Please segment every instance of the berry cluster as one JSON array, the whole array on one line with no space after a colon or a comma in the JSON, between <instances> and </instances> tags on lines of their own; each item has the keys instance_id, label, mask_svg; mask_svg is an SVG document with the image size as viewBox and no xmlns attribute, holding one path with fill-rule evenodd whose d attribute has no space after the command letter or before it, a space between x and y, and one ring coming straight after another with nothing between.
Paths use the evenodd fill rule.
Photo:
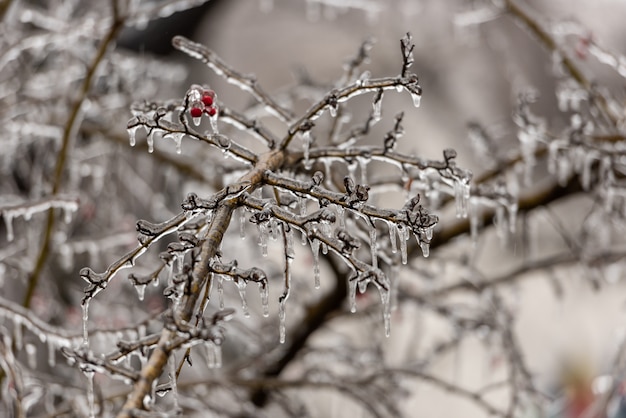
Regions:
<instances>
[{"instance_id":1,"label":"berry cluster","mask_svg":"<svg viewBox=\"0 0 626 418\"><path fill-rule=\"evenodd\" d=\"M189 105L189 113L192 118L195 125L199 125L203 114L212 117L217 116L218 110L216 103L216 95L214 91L205 86L193 85L187 94L187 97Z\"/></svg>"}]
</instances>

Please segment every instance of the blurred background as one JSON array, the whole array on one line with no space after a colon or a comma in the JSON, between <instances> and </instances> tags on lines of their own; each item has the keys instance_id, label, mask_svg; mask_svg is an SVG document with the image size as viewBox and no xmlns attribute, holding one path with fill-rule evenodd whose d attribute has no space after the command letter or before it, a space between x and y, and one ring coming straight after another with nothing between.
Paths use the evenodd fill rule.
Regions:
<instances>
[{"instance_id":1,"label":"blurred background","mask_svg":"<svg viewBox=\"0 0 626 418\"><path fill-rule=\"evenodd\" d=\"M514 399L522 404L542 404L553 418L624 418L622 354L626 328L624 266L621 258L597 267L571 261L543 266L536 261L599 242L607 248L626 237L623 218L602 223L611 238L603 241L590 232L589 219L594 216L600 194L593 192L574 194L523 214L517 221L517 231L504 239L498 229L486 224L476 242L464 233L432 252L429 259L417 258L395 278L406 302L393 313L391 337L384 338L377 294L359 298L359 315L340 312L310 338L299 359L285 369L282 378L297 378L313 367L341 370L342 364L368 364L367 354L391 369L409 366L428 374L399 384L406 392L399 407L407 417L482 417L490 415L473 394L478 394L504 411L516 395L506 388L519 386L526 376L512 376L508 365L523 361L519 374L527 374L545 397ZM332 88L364 40L374 39L370 62L363 67L374 77L394 76L401 71L400 39L409 31L416 45L414 70L424 90L420 107L415 109L408 94L384 93L383 119L361 143L379 145L397 113L404 109L404 135L397 150L431 159L440 159L445 148L455 148L459 166L472 170L475 179L495 168L495 160L518 155L518 127L513 119L521 96L528 97L533 111L556 137L570 128L573 111L563 106L563 71L536 36L498 8L500 1L462 0L213 0L193 9L122 30L115 52L145 58L145 68L127 67L126 71L138 73L135 93L105 103L116 109L100 119L87 109L85 126L101 134L102 124L124 140L129 101L181 99L191 84L208 84L231 109L248 109L254 104L250 96L219 78L202 64L169 47L172 36L182 34L213 49L227 64L246 74L254 74L262 87L276 98L292 97L295 113L305 111L311 102L307 86ZM193 164L205 178L191 179L142 154L127 160L128 144L119 142L111 153L98 150L79 155L86 161L107 154L103 168L122 173L113 181L123 185L95 197L82 198L77 220L66 235L98 236L108 229L115 213L116 244L110 248L82 249L66 269L54 258L49 273L69 271L50 294L76 307L85 283L76 284L78 269L88 264L100 272L135 243L134 222L139 219L161 222L176 213L187 191L207 194L224 180L210 159ZM598 90L610 93L622 110L626 101L623 76L588 52L590 39L617 57L626 55L626 0L530 0L517 2L553 35ZM281 291L278 278L271 294L271 319L262 318L256 295L251 299L252 318L237 317L224 348L225 364L241 362L253 352L252 369L262 358L259 352L277 342L276 301ZM308 388L295 395L308 407L311 417L370 416L340 392ZM309 303L332 288L322 280L322 290L315 294L311 282L312 257L306 247L301 247L294 268L294 294L287 323L296 326ZM92 308L93 322L125 326L126 314L136 308L117 296L121 289L114 287ZM36 153L32 160L11 158L3 193L12 197L22 191L16 179L30 177L43 157ZM34 224L15 220L18 242L31 260L40 229L19 241ZM543 163L534 172L530 184L518 186L521 197L555 180ZM3 270L5 298L19 298L23 285L8 286L18 274L12 265ZM252 260L258 256L257 244L251 239L224 249ZM449 285L499 281L497 295ZM270 242L270 262L269 272L281 277L281 249ZM477 321L471 333L461 319L484 316L500 321L498 330ZM483 129L490 140L487 151L470 140L471 127ZM40 307L38 314L77 328L79 312L61 319ZM351 103L352 115L367 114L372 107L371 97ZM457 221L452 207L436 212L443 228ZM181 162L191 161L201 147L185 142ZM530 418L547 416L530 406L510 415ZM97 211L99 201L128 195L132 198ZM390 207L402 207L404 193L378 203ZM269 116L261 120L279 135L285 128ZM205 370L187 370L188 382L206 376ZM233 306L240 304L237 292L229 288L226 296ZM34 299L45 308L46 287ZM444 341L455 341L451 350L438 352ZM518 171L502 179L511 188ZM156 147L173 156L172 144ZM329 266L322 262L322 276L333 274ZM86 136L77 142L83 146L98 135ZM239 140L237 131L226 127L224 132ZM364 358L345 359L353 349ZM589 407L603 402L603 413ZM433 381L454 383L454 389Z\"/></svg>"}]
</instances>

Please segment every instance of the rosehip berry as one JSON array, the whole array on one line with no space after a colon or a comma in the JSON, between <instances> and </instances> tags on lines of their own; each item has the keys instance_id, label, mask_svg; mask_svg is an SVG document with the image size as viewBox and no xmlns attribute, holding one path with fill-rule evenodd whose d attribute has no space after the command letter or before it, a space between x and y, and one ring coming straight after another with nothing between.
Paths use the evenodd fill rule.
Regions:
<instances>
[{"instance_id":1,"label":"rosehip berry","mask_svg":"<svg viewBox=\"0 0 626 418\"><path fill-rule=\"evenodd\" d=\"M210 117L215 116L215 115L217 112L216 108L212 107L205 109L205 111Z\"/></svg>"},{"instance_id":2,"label":"rosehip berry","mask_svg":"<svg viewBox=\"0 0 626 418\"><path fill-rule=\"evenodd\" d=\"M190 115L195 118L200 117L201 117L202 113L202 109L198 107L194 107L190 109Z\"/></svg>"},{"instance_id":3,"label":"rosehip berry","mask_svg":"<svg viewBox=\"0 0 626 418\"><path fill-rule=\"evenodd\" d=\"M212 106L213 102L213 97L205 93L202 98L202 101L204 105L209 107Z\"/></svg>"}]
</instances>

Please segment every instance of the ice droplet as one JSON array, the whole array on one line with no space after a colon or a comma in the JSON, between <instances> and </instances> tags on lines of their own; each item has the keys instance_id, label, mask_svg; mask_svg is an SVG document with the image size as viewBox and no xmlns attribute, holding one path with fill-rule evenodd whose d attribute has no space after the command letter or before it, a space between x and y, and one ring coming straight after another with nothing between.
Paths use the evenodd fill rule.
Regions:
<instances>
[{"instance_id":1,"label":"ice droplet","mask_svg":"<svg viewBox=\"0 0 626 418\"><path fill-rule=\"evenodd\" d=\"M415 93L411 93L411 98L412 96L413 103L416 108L420 107L421 101L421 94Z\"/></svg>"},{"instance_id":2,"label":"ice droplet","mask_svg":"<svg viewBox=\"0 0 626 418\"><path fill-rule=\"evenodd\" d=\"M134 286L136 291L137 291L138 297L140 301L143 301L144 299L146 287L146 284L138 284Z\"/></svg>"},{"instance_id":3,"label":"ice droplet","mask_svg":"<svg viewBox=\"0 0 626 418\"><path fill-rule=\"evenodd\" d=\"M192 119L194 126L199 126L201 122L201 116L199 117L192 117Z\"/></svg>"},{"instance_id":4,"label":"ice droplet","mask_svg":"<svg viewBox=\"0 0 626 418\"><path fill-rule=\"evenodd\" d=\"M37 364L36 347L33 343L29 343L25 345L25 350L27 354L27 363L29 368L31 369L35 369Z\"/></svg>"},{"instance_id":5,"label":"ice droplet","mask_svg":"<svg viewBox=\"0 0 626 418\"><path fill-rule=\"evenodd\" d=\"M362 280L358 282L358 287L359 293L363 294L367 291L368 281L364 280Z\"/></svg>"},{"instance_id":6,"label":"ice droplet","mask_svg":"<svg viewBox=\"0 0 626 418\"><path fill-rule=\"evenodd\" d=\"M423 257L428 258L429 256L429 243L424 241L419 241L420 247L422 251L423 255Z\"/></svg>"},{"instance_id":7,"label":"ice droplet","mask_svg":"<svg viewBox=\"0 0 626 418\"><path fill-rule=\"evenodd\" d=\"M311 246L313 258L314 285L315 289L320 289L320 272L319 259L320 241L314 238L311 242Z\"/></svg>"}]
</instances>

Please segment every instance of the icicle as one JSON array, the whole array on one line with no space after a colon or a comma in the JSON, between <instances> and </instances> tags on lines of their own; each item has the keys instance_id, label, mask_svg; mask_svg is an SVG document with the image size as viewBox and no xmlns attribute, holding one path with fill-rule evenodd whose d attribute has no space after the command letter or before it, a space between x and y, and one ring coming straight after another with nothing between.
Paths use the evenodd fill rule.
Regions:
<instances>
[{"instance_id":1,"label":"icicle","mask_svg":"<svg viewBox=\"0 0 626 418\"><path fill-rule=\"evenodd\" d=\"M421 103L421 94L415 92L411 92L412 102L413 100L413 105L417 108L419 108Z\"/></svg>"},{"instance_id":2,"label":"icicle","mask_svg":"<svg viewBox=\"0 0 626 418\"><path fill-rule=\"evenodd\" d=\"M246 238L246 222L247 224L246 217L246 211L244 207L240 207L239 228L239 233L240 237L242 240Z\"/></svg>"},{"instance_id":3,"label":"icicle","mask_svg":"<svg viewBox=\"0 0 626 418\"><path fill-rule=\"evenodd\" d=\"M224 295L223 282L223 278L221 275L217 275L217 289L218 293L219 309L222 310L224 309Z\"/></svg>"},{"instance_id":4,"label":"icicle","mask_svg":"<svg viewBox=\"0 0 626 418\"><path fill-rule=\"evenodd\" d=\"M372 117L373 117L374 122L378 122L381 118L382 102L382 92L379 100L375 101L372 103L373 109Z\"/></svg>"},{"instance_id":5,"label":"icicle","mask_svg":"<svg viewBox=\"0 0 626 418\"><path fill-rule=\"evenodd\" d=\"M591 171L593 163L596 158L595 154L590 152L585 154L583 158L582 176L581 183L584 191L588 191L591 186Z\"/></svg>"},{"instance_id":6,"label":"icicle","mask_svg":"<svg viewBox=\"0 0 626 418\"><path fill-rule=\"evenodd\" d=\"M245 317L250 317L250 314L246 299L246 283L243 279L239 279L235 281L239 292L242 303L242 311Z\"/></svg>"},{"instance_id":7,"label":"icicle","mask_svg":"<svg viewBox=\"0 0 626 418\"><path fill-rule=\"evenodd\" d=\"M294 236L293 228L287 224L283 224L284 233L286 242L285 243L285 251L288 258L288 259L292 259L295 257L294 244L294 239L293 234Z\"/></svg>"},{"instance_id":8,"label":"icicle","mask_svg":"<svg viewBox=\"0 0 626 418\"><path fill-rule=\"evenodd\" d=\"M358 287L359 293L363 294L367 291L368 281L369 280L362 280L358 282Z\"/></svg>"},{"instance_id":9,"label":"icicle","mask_svg":"<svg viewBox=\"0 0 626 418\"><path fill-rule=\"evenodd\" d=\"M174 136L174 140L176 145L176 152L177 154L181 154L182 152L182 135L179 134Z\"/></svg>"},{"instance_id":10,"label":"icicle","mask_svg":"<svg viewBox=\"0 0 626 418\"><path fill-rule=\"evenodd\" d=\"M470 197L470 186L468 182L464 179L455 179L454 184L456 207L456 216L459 218L463 218L467 217L467 211L468 201Z\"/></svg>"},{"instance_id":11,"label":"icicle","mask_svg":"<svg viewBox=\"0 0 626 418\"><path fill-rule=\"evenodd\" d=\"M304 218L307 214L307 202L306 198L300 195L298 195L299 216ZM302 233L301 244L304 246L308 244L308 240L307 233L305 229L302 229Z\"/></svg>"},{"instance_id":12,"label":"icicle","mask_svg":"<svg viewBox=\"0 0 626 418\"><path fill-rule=\"evenodd\" d=\"M278 223L275 218L271 218L269 226L270 231L270 236L272 240L273 241L277 241L278 237Z\"/></svg>"},{"instance_id":13,"label":"icicle","mask_svg":"<svg viewBox=\"0 0 626 418\"><path fill-rule=\"evenodd\" d=\"M496 233L501 240L506 243L508 236L508 229L506 225L505 208L499 205L496 209L495 219Z\"/></svg>"},{"instance_id":14,"label":"icicle","mask_svg":"<svg viewBox=\"0 0 626 418\"><path fill-rule=\"evenodd\" d=\"M315 289L320 289L320 272L319 259L320 241L317 239L313 239L311 242L311 248L313 256L313 263L314 281L314 285Z\"/></svg>"},{"instance_id":15,"label":"icicle","mask_svg":"<svg viewBox=\"0 0 626 418\"><path fill-rule=\"evenodd\" d=\"M37 364L36 346L31 343L29 343L25 345L25 350L27 354L27 363L29 368L34 370L36 368Z\"/></svg>"},{"instance_id":16,"label":"icicle","mask_svg":"<svg viewBox=\"0 0 626 418\"><path fill-rule=\"evenodd\" d=\"M469 212L470 234L472 243L475 248L478 241L478 229L480 222L480 214L479 203L477 198L471 197L469 203Z\"/></svg>"},{"instance_id":17,"label":"icicle","mask_svg":"<svg viewBox=\"0 0 626 418\"><path fill-rule=\"evenodd\" d=\"M207 341L205 344L207 360L207 366L210 368L220 368L222 365L222 359L221 346L217 345L212 341Z\"/></svg>"},{"instance_id":18,"label":"icicle","mask_svg":"<svg viewBox=\"0 0 626 418\"><path fill-rule=\"evenodd\" d=\"M357 287L356 278L352 279L348 279L349 290L348 288L349 297L350 311L353 313L357 312L356 311L356 293Z\"/></svg>"},{"instance_id":19,"label":"icicle","mask_svg":"<svg viewBox=\"0 0 626 418\"><path fill-rule=\"evenodd\" d=\"M280 299L279 304L279 313L278 311L279 319L279 339L281 344L285 344L286 334L286 303L287 297L285 297Z\"/></svg>"},{"instance_id":20,"label":"icicle","mask_svg":"<svg viewBox=\"0 0 626 418\"><path fill-rule=\"evenodd\" d=\"M345 209L343 206L337 205L337 211L339 223L339 228L341 229L345 229L346 227Z\"/></svg>"},{"instance_id":21,"label":"icicle","mask_svg":"<svg viewBox=\"0 0 626 418\"><path fill-rule=\"evenodd\" d=\"M329 105L329 112L331 116L331 117L335 118L337 116L338 106L337 104L331 105L333 104Z\"/></svg>"},{"instance_id":22,"label":"icicle","mask_svg":"<svg viewBox=\"0 0 626 418\"><path fill-rule=\"evenodd\" d=\"M209 116L209 120L213 133L217 135L219 132L217 121L219 113L219 110L216 104L215 106L214 104L215 112L213 116Z\"/></svg>"},{"instance_id":23,"label":"icicle","mask_svg":"<svg viewBox=\"0 0 626 418\"><path fill-rule=\"evenodd\" d=\"M516 230L517 216L518 210L518 206L517 202L514 201L507 206L507 208L509 215L509 231L511 234L515 234Z\"/></svg>"},{"instance_id":24,"label":"icicle","mask_svg":"<svg viewBox=\"0 0 626 418\"><path fill-rule=\"evenodd\" d=\"M71 223L73 212L74 214L74 211L68 208L63 208L63 215L64 223L67 224Z\"/></svg>"},{"instance_id":25,"label":"icicle","mask_svg":"<svg viewBox=\"0 0 626 418\"><path fill-rule=\"evenodd\" d=\"M398 248L397 250L396 231L396 226L393 222L388 222L389 236L391 247L391 252L396 255Z\"/></svg>"},{"instance_id":26,"label":"icicle","mask_svg":"<svg viewBox=\"0 0 626 418\"><path fill-rule=\"evenodd\" d=\"M134 286L136 291L137 291L138 297L140 301L143 301L144 299L145 292L146 288L146 284L138 284Z\"/></svg>"},{"instance_id":27,"label":"icicle","mask_svg":"<svg viewBox=\"0 0 626 418\"><path fill-rule=\"evenodd\" d=\"M48 365L52 368L54 368L56 364L56 346L52 340L53 339L48 339L47 343L48 353Z\"/></svg>"},{"instance_id":28,"label":"icicle","mask_svg":"<svg viewBox=\"0 0 626 418\"><path fill-rule=\"evenodd\" d=\"M148 135L147 139L148 151L149 153L153 153L154 151L154 134L150 134L152 135Z\"/></svg>"},{"instance_id":29,"label":"icicle","mask_svg":"<svg viewBox=\"0 0 626 418\"><path fill-rule=\"evenodd\" d=\"M82 344L85 348L89 346L88 331L88 317L89 303L89 299L84 299L84 300L81 306L82 308L82 323L83 339Z\"/></svg>"},{"instance_id":30,"label":"icicle","mask_svg":"<svg viewBox=\"0 0 626 418\"><path fill-rule=\"evenodd\" d=\"M367 174L367 166L371 159L370 157L357 157L357 160L359 164L361 177L361 184L365 184L364 185L368 183Z\"/></svg>"},{"instance_id":31,"label":"icicle","mask_svg":"<svg viewBox=\"0 0 626 418\"><path fill-rule=\"evenodd\" d=\"M419 244L423 254L423 257L428 258L429 256L429 243L424 241L419 241Z\"/></svg>"},{"instance_id":32,"label":"icicle","mask_svg":"<svg viewBox=\"0 0 626 418\"><path fill-rule=\"evenodd\" d=\"M268 253L268 239L269 233L267 229L267 225L266 222L260 222L259 224L258 222L259 238L259 244L258 244L261 248L261 252L263 257L267 257Z\"/></svg>"},{"instance_id":33,"label":"icicle","mask_svg":"<svg viewBox=\"0 0 626 418\"><path fill-rule=\"evenodd\" d=\"M137 125L132 127L127 129L127 130L129 137L129 142L131 147L134 147L136 144L136 133L139 128L141 128L141 125Z\"/></svg>"},{"instance_id":34,"label":"icicle","mask_svg":"<svg viewBox=\"0 0 626 418\"><path fill-rule=\"evenodd\" d=\"M356 177L356 173L358 166L358 162L355 158L354 160L350 161L347 166L348 171L348 175L351 179L355 179Z\"/></svg>"},{"instance_id":35,"label":"icicle","mask_svg":"<svg viewBox=\"0 0 626 418\"><path fill-rule=\"evenodd\" d=\"M379 286L378 288L380 294L383 312L383 321L385 336L388 337L390 336L391 324L391 311L390 294L390 290L385 289Z\"/></svg>"},{"instance_id":36,"label":"icicle","mask_svg":"<svg viewBox=\"0 0 626 418\"><path fill-rule=\"evenodd\" d=\"M259 288L262 307L262 313L264 317L268 317L269 315L269 292L267 280L259 283Z\"/></svg>"},{"instance_id":37,"label":"icicle","mask_svg":"<svg viewBox=\"0 0 626 418\"><path fill-rule=\"evenodd\" d=\"M182 152L182 141L184 134L185 133L176 132L175 132L164 135L164 138L168 137L175 141L176 149L177 154L181 154Z\"/></svg>"},{"instance_id":38,"label":"icicle","mask_svg":"<svg viewBox=\"0 0 626 418\"><path fill-rule=\"evenodd\" d=\"M172 397L173 406L173 410L176 411L179 409L179 404L177 382L177 366L176 361L175 352L172 352L168 360L169 370L169 378Z\"/></svg>"},{"instance_id":39,"label":"icicle","mask_svg":"<svg viewBox=\"0 0 626 418\"><path fill-rule=\"evenodd\" d=\"M311 168L312 164L310 161L309 156L310 152L310 148L312 141L311 137L310 132L311 131L307 130L302 133L303 149L304 166L307 170Z\"/></svg>"},{"instance_id":40,"label":"icicle","mask_svg":"<svg viewBox=\"0 0 626 418\"><path fill-rule=\"evenodd\" d=\"M557 161L557 178L559 185L563 187L566 186L571 172L571 162L568 155L562 155Z\"/></svg>"},{"instance_id":41,"label":"icicle","mask_svg":"<svg viewBox=\"0 0 626 418\"><path fill-rule=\"evenodd\" d=\"M14 237L13 224L13 216L7 211L3 211L2 213L6 226L7 231L6 233L7 239L9 242L13 241Z\"/></svg>"},{"instance_id":42,"label":"icicle","mask_svg":"<svg viewBox=\"0 0 626 418\"><path fill-rule=\"evenodd\" d=\"M17 351L21 351L21 350L23 346L23 330L22 326L21 317L16 315L13 319L14 328L13 333L14 331L14 341Z\"/></svg>"},{"instance_id":43,"label":"icicle","mask_svg":"<svg viewBox=\"0 0 626 418\"><path fill-rule=\"evenodd\" d=\"M398 234L400 242L401 260L402 264L407 264L408 260L407 253L407 241L409 237L409 230L405 225L399 224L398 227Z\"/></svg>"},{"instance_id":44,"label":"icicle","mask_svg":"<svg viewBox=\"0 0 626 418\"><path fill-rule=\"evenodd\" d=\"M372 259L371 263L373 268L375 269L378 267L377 244L377 233L376 228L373 222L369 232L370 238L371 259Z\"/></svg>"},{"instance_id":45,"label":"icicle","mask_svg":"<svg viewBox=\"0 0 626 418\"><path fill-rule=\"evenodd\" d=\"M89 418L95 418L95 407L94 384L94 378L95 372L88 368L84 368L83 372L87 378L87 397L89 409Z\"/></svg>"}]
</instances>

